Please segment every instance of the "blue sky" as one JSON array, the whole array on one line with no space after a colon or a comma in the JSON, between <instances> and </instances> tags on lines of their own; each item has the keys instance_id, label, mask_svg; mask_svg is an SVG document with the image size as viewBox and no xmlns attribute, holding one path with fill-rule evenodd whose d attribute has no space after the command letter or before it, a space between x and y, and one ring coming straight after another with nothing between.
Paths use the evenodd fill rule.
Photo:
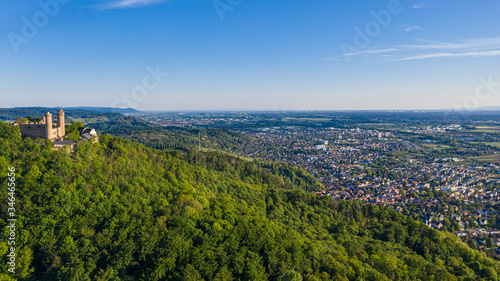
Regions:
<instances>
[{"instance_id":1,"label":"blue sky","mask_svg":"<svg viewBox=\"0 0 500 281\"><path fill-rule=\"evenodd\" d=\"M308 109L326 110L363 109L435 109L465 106L500 106L500 0L379 1L341 0L322 1L288 0L267 1L257 0L58 0L36 1L0 1L0 107L29 106L110 106L173 110L229 110L240 109L285 110Z\"/></svg>"}]
</instances>

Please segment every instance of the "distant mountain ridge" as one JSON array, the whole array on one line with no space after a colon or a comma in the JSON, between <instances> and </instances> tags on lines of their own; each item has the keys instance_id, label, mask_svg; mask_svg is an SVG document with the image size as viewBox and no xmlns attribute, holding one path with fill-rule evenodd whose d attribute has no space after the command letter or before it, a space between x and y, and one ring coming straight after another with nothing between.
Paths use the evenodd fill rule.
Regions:
<instances>
[{"instance_id":1,"label":"distant mountain ridge","mask_svg":"<svg viewBox=\"0 0 500 281\"><path fill-rule=\"evenodd\" d=\"M140 113L140 111L130 108L123 108L101 107L87 107L82 107L24 107L4 108L0 108L0 120L14 120L18 117L26 117L30 115L34 117L40 117L47 112L54 114L56 114L59 109L64 109L67 117L74 118L88 118L93 117L107 113L125 114Z\"/></svg>"},{"instance_id":2,"label":"distant mountain ridge","mask_svg":"<svg viewBox=\"0 0 500 281\"><path fill-rule=\"evenodd\" d=\"M487 106L483 107L476 108L473 110L486 111L500 111L500 106Z\"/></svg>"},{"instance_id":3,"label":"distant mountain ridge","mask_svg":"<svg viewBox=\"0 0 500 281\"><path fill-rule=\"evenodd\" d=\"M86 106L83 106L79 107L66 107L62 109L77 110L87 110L91 111L104 112L109 113L107 112L116 113L126 114L135 113L140 113L141 111L131 108L125 108L105 107L94 107Z\"/></svg>"}]
</instances>

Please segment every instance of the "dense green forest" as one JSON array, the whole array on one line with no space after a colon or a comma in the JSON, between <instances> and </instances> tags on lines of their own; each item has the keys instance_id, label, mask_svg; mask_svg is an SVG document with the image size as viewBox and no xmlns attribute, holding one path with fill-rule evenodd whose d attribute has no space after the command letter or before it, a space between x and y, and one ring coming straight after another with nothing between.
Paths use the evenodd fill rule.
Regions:
<instances>
[{"instance_id":1,"label":"dense green forest","mask_svg":"<svg viewBox=\"0 0 500 281\"><path fill-rule=\"evenodd\" d=\"M52 150L50 142L44 147L40 140L21 139L18 128L0 123L0 184L3 188L0 197L2 203L0 227L4 230L0 235L0 280L499 280L500 263L469 247L452 234L434 230L393 210L355 202L340 202L308 192L317 188L314 179L290 166L252 163L219 153L160 151L120 138L102 134L100 143L80 142L73 152ZM7 235L6 224L7 168L16 167L17 259L16 275L6 274Z\"/></svg>"},{"instance_id":2,"label":"dense green forest","mask_svg":"<svg viewBox=\"0 0 500 281\"><path fill-rule=\"evenodd\" d=\"M249 154L256 146L257 140L247 135L226 129L192 129L177 127L163 127L134 117L120 116L117 115L106 121L87 124L87 126L94 128L98 131L106 133L136 142L138 142L157 149L163 150L167 149L189 151L201 145L204 149L212 149L245 154Z\"/></svg>"}]
</instances>

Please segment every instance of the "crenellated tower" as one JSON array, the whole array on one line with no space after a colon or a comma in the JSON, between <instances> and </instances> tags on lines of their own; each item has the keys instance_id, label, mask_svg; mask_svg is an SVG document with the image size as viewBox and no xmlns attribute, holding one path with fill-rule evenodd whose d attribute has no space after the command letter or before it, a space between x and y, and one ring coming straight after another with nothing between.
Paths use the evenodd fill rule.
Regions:
<instances>
[{"instance_id":1,"label":"crenellated tower","mask_svg":"<svg viewBox=\"0 0 500 281\"><path fill-rule=\"evenodd\" d=\"M59 109L57 115L58 121L59 135L62 136L60 137L65 136L65 117L63 109Z\"/></svg>"},{"instance_id":2,"label":"crenellated tower","mask_svg":"<svg viewBox=\"0 0 500 281\"><path fill-rule=\"evenodd\" d=\"M45 117L46 128L45 133L46 133L45 136L46 139L52 139L53 137L53 132L52 127L53 129L52 118L52 114L49 112L47 112L44 117Z\"/></svg>"}]
</instances>

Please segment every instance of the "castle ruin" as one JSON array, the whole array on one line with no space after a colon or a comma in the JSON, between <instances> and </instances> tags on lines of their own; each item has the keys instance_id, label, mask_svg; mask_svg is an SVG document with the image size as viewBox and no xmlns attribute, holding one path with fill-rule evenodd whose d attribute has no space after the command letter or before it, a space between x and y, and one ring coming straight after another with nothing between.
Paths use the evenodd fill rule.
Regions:
<instances>
[{"instance_id":1,"label":"castle ruin","mask_svg":"<svg viewBox=\"0 0 500 281\"><path fill-rule=\"evenodd\" d=\"M34 139L38 138L49 139L52 141L58 140L62 140L65 135L65 122L64 111L60 108L57 114L57 123L53 124L52 114L49 111L45 114L40 122L27 121L19 124L20 129L22 137L29 137Z\"/></svg>"}]
</instances>

